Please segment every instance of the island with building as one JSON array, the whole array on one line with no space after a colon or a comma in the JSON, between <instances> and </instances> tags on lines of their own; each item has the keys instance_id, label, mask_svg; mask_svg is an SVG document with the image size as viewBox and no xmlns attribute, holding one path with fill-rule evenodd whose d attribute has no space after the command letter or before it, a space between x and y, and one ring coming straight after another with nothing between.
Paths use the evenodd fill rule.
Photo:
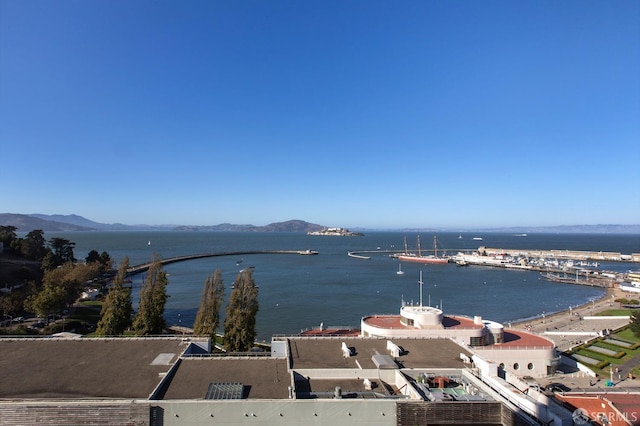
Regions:
<instances>
[{"instance_id":1,"label":"island with building","mask_svg":"<svg viewBox=\"0 0 640 426\"><path fill-rule=\"evenodd\" d=\"M360 232L353 232L346 228L336 227L326 227L321 230L317 231L311 231L307 232L307 235L316 236L363 236L364 234Z\"/></svg>"}]
</instances>

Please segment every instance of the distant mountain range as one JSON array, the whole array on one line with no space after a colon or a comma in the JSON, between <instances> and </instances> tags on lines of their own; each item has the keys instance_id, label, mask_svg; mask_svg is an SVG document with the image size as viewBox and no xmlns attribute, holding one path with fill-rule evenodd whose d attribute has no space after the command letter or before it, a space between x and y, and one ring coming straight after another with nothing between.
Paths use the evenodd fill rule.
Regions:
<instances>
[{"instance_id":1,"label":"distant mountain range","mask_svg":"<svg viewBox=\"0 0 640 426\"><path fill-rule=\"evenodd\" d=\"M226 223L207 226L185 225L127 225L118 223L110 224L98 223L77 215L14 214L10 213L1 213L0 218L0 226L15 226L19 232L27 232L38 229L48 232L73 231L147 231L164 230L189 231L230 231L253 232L303 232L318 231L327 227L325 226L311 223L300 220L291 220L283 222L272 223L264 226L257 226L249 224L234 224ZM601 234L605 233L616 234L640 234L640 225L626 225L604 224L602 225L573 225L534 227L521 226L517 227L461 229L439 229L438 231L456 232L465 231L500 232L517 233L586 233ZM385 229L389 231L421 232L427 228L417 229L397 228L399 229ZM364 231L368 229L358 228L357 231Z\"/></svg>"},{"instance_id":2,"label":"distant mountain range","mask_svg":"<svg viewBox=\"0 0 640 426\"><path fill-rule=\"evenodd\" d=\"M110 224L98 223L77 215L66 215L22 214L2 213L0 217L0 226L15 226L19 232L27 232L38 229L48 232L73 231L135 231L146 230L150 231L159 230L194 231L231 231L254 232L305 232L323 230L324 226L299 220L291 220L283 222L273 223L263 226L257 226L248 224L242 225L225 223L217 225L207 226L175 225L127 225L118 223Z\"/></svg>"}]
</instances>

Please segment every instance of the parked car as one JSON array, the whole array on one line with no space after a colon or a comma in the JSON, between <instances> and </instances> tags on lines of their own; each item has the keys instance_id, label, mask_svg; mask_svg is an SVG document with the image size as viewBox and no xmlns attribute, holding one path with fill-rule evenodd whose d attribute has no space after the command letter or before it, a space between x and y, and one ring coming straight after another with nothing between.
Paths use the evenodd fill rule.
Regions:
<instances>
[{"instance_id":1,"label":"parked car","mask_svg":"<svg viewBox=\"0 0 640 426\"><path fill-rule=\"evenodd\" d=\"M40 329L45 327L45 322L41 320L31 325L30 328L35 329Z\"/></svg>"},{"instance_id":2,"label":"parked car","mask_svg":"<svg viewBox=\"0 0 640 426\"><path fill-rule=\"evenodd\" d=\"M550 392L566 392L571 391L571 388L570 388L565 385L561 383L551 383L547 385L546 385L544 389L545 391Z\"/></svg>"}]
</instances>

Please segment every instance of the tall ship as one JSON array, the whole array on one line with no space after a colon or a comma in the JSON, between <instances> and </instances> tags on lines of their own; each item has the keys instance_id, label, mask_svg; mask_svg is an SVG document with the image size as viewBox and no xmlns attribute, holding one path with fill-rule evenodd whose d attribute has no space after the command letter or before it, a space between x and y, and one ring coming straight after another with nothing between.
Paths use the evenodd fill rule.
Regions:
<instances>
[{"instance_id":1,"label":"tall ship","mask_svg":"<svg viewBox=\"0 0 640 426\"><path fill-rule=\"evenodd\" d=\"M434 234L433 245L433 255L425 255L423 256L421 252L420 235L418 235L417 240L417 254L409 252L407 248L406 237L405 238L405 249L403 253L397 255L397 259L401 261L418 263L431 264L445 264L449 262L449 256L438 256L437 238Z\"/></svg>"}]
</instances>

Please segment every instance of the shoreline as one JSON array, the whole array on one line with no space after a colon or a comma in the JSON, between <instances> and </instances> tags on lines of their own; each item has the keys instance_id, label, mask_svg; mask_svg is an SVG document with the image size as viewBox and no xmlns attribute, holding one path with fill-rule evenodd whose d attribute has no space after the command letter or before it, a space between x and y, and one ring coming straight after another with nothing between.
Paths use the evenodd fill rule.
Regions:
<instances>
[{"instance_id":1,"label":"shoreline","mask_svg":"<svg viewBox=\"0 0 640 426\"><path fill-rule=\"evenodd\" d=\"M572 322L574 316L581 318L588 316L594 316L604 311L611 309L618 309L615 300L619 298L626 298L627 294L618 288L612 287L606 289L605 294L601 297L577 306L562 310L546 315L539 315L531 318L519 320L511 323L509 328L525 328L536 333L540 333L546 330L548 323L557 323L557 319L565 319L570 317Z\"/></svg>"}]
</instances>

